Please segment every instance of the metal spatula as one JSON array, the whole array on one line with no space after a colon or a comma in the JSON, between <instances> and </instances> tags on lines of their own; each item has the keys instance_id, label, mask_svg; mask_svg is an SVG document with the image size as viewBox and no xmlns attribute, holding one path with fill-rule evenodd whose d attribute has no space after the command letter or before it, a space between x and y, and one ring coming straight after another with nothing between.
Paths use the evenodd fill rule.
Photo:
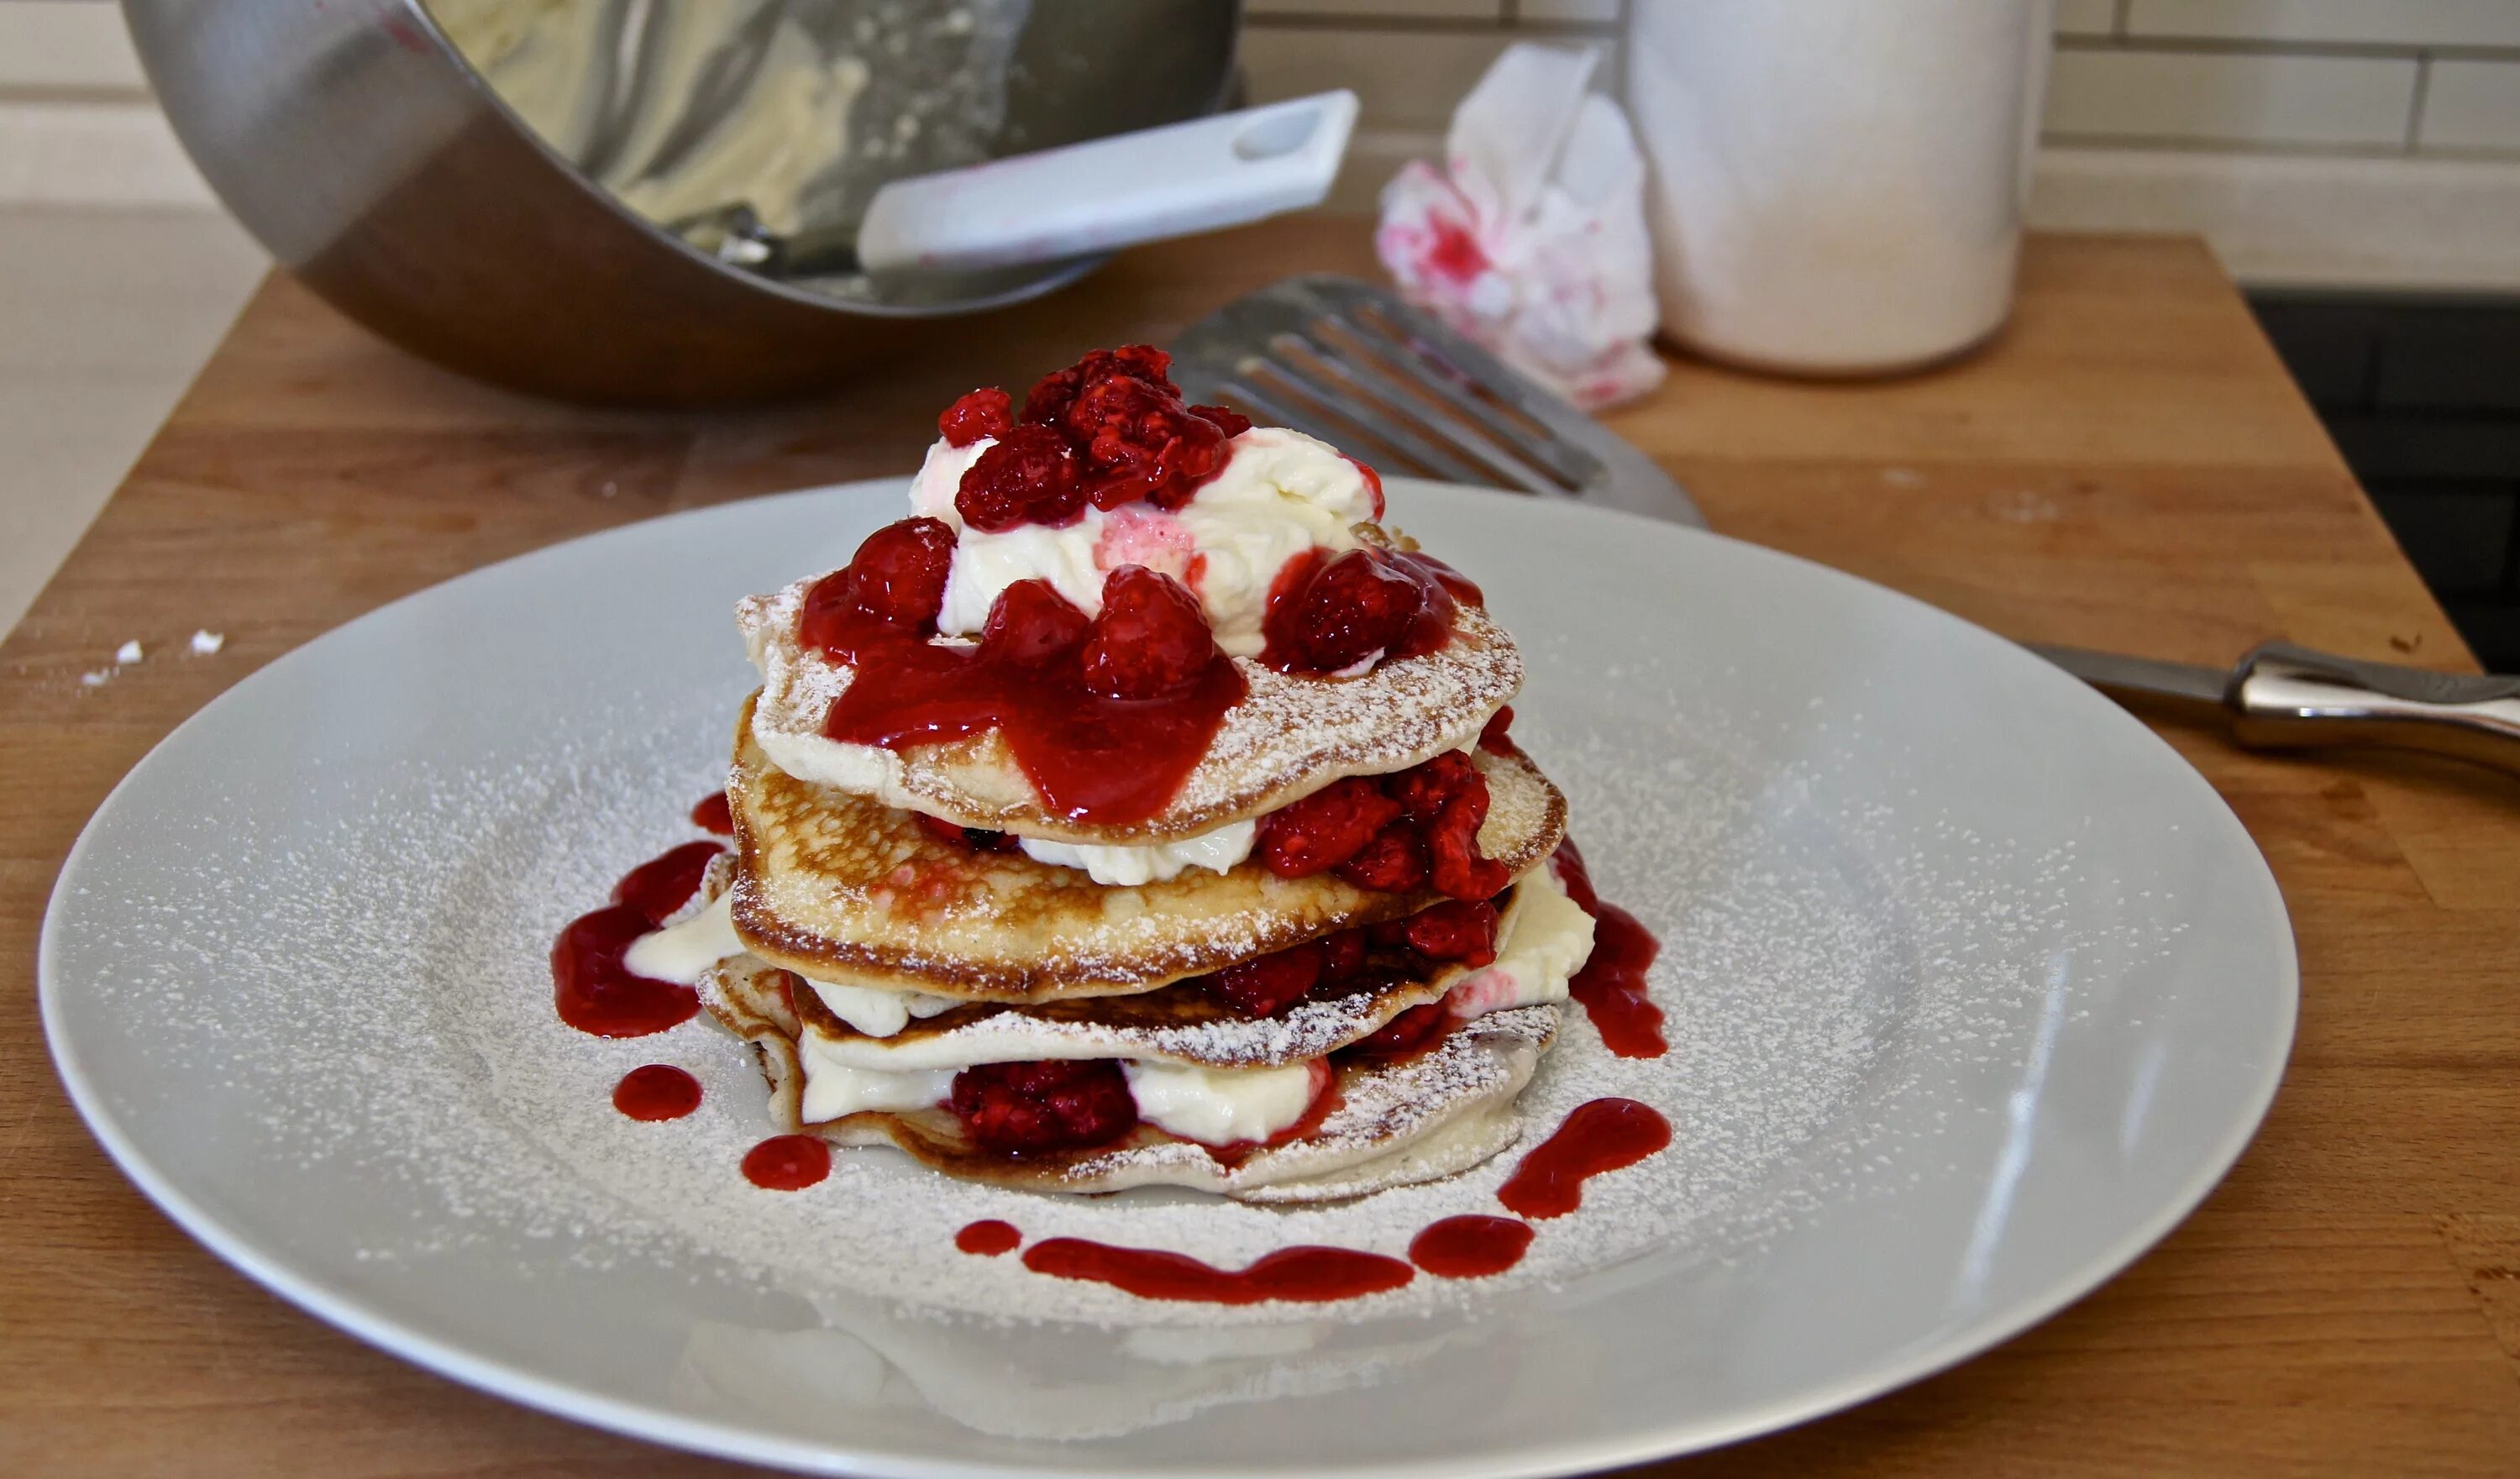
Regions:
<instances>
[{"instance_id":1,"label":"metal spatula","mask_svg":"<svg viewBox=\"0 0 2520 1479\"><path fill-rule=\"evenodd\" d=\"M1348 277L1312 275L1287 280L1236 300L1189 329L1172 346L1174 379L1193 402L1235 405L1262 422L1291 426L1322 438L1386 471L1590 502L1704 528L1705 518L1679 485L1641 451L1385 289Z\"/></svg>"}]
</instances>

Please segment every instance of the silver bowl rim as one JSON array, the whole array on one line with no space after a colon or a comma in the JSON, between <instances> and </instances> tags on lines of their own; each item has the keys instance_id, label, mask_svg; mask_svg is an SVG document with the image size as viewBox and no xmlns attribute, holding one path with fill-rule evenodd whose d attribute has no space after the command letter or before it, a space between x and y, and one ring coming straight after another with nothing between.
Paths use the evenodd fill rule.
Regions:
<instances>
[{"instance_id":1,"label":"silver bowl rim","mask_svg":"<svg viewBox=\"0 0 2520 1479\"><path fill-rule=\"evenodd\" d=\"M719 277L803 306L853 317L919 319L978 314L1041 298L1083 278L1109 259L1106 251L1046 264L1040 275L995 294L933 304L899 304L844 298L800 288L723 263L621 203L613 195L587 178L515 112L446 35L423 0L399 0L404 11L414 18L443 60L452 65L465 83L572 189L589 198L620 222L666 246L688 261ZM1235 67L1227 67L1209 111L1221 107L1235 83Z\"/></svg>"}]
</instances>

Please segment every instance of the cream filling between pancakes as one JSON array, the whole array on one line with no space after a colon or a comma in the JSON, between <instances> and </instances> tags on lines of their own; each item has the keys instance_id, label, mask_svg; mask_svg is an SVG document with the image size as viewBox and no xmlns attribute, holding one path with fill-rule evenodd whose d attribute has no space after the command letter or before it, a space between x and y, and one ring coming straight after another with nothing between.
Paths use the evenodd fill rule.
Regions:
<instances>
[{"instance_id":1,"label":"cream filling between pancakes","mask_svg":"<svg viewBox=\"0 0 2520 1479\"><path fill-rule=\"evenodd\" d=\"M854 1110L834 1107L921 1109L945 1102L955 1074L965 1068L997 1062L1115 1057L1105 1048L1051 1031L1027 1033L1020 1011L991 1017L993 1029L983 1041L958 1041L952 1033L896 1043L878 1038L832 1039L808 1024L797 1038L798 1062L804 1076L803 1118L818 1123ZM1212 1143L1265 1139L1294 1122L1313 1098L1309 1085L1322 1060L1310 1059L1265 1069L1211 1068L1121 1057L1143 1119L1187 1139ZM1547 865L1529 870L1516 883L1518 905L1495 962L1458 981L1445 1001L1453 1014L1462 1018L1566 999L1570 978L1591 955L1594 920L1568 897Z\"/></svg>"}]
</instances>

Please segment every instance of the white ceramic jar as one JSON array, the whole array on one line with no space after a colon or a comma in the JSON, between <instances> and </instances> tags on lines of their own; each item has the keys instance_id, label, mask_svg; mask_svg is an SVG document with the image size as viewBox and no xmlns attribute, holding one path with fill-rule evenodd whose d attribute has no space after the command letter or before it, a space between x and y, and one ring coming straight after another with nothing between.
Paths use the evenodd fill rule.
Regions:
<instances>
[{"instance_id":1,"label":"white ceramic jar","mask_svg":"<svg viewBox=\"0 0 2520 1479\"><path fill-rule=\"evenodd\" d=\"M2050 41L2051 0L1634 0L1627 57L1629 105L1649 167L1648 203L1664 332L1683 345L1718 359L1801 374L1887 374L1952 357L1991 336L2009 309Z\"/></svg>"}]
</instances>

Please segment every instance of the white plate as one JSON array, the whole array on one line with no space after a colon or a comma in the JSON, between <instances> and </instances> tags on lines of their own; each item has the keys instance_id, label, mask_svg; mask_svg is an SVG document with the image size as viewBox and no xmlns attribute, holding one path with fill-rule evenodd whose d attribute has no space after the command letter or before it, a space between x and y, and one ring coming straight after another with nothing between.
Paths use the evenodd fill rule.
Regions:
<instances>
[{"instance_id":1,"label":"white plate","mask_svg":"<svg viewBox=\"0 0 2520 1479\"><path fill-rule=\"evenodd\" d=\"M1660 1105L1678 1132L1664 1154L1594 1183L1578 1214L1544 1224L1525 1268L1484 1283L1421 1279L1374 1303L1233 1311L1149 1303L951 1250L951 1231L975 1216L1238 1262L1296 1240L1402 1250L1417 1224L1484 1209L1514 1153L1453 1183L1294 1215L1154 1194L1058 1200L944 1183L888 1151L844 1152L830 1182L793 1195L748 1188L735 1161L767 1129L757 1079L705 1019L630 1044L579 1037L552 1015L543 954L629 865L693 834L681 814L713 784L747 673L728 611L735 598L836 561L902 505L888 481L653 519L467 575L357 620L252 676L171 736L112 793L71 853L45 922L39 966L45 1027L71 1096L120 1166L182 1226L246 1273L331 1322L459 1380L621 1432L769 1463L863 1474L1526 1475L1606 1467L1740 1438L1851 1404L1989 1347L2091 1288L2174 1226L2239 1153L2277 1083L2296 1012L2296 970L2282 903L2251 841L2205 783L2137 722L2039 660L1940 611L1798 560L1675 527L1497 495L1396 484L1395 517L1482 583L1531 667L1514 733L1563 785L1604 896L1638 910L1665 940L1653 984L1676 1048L1653 1063L1611 1059L1577 1016L1532 1090L1536 1132L1591 1095L1619 1092ZM614 1078L652 1059L691 1066L710 1092L691 1120L634 1125L608 1105Z\"/></svg>"}]
</instances>

